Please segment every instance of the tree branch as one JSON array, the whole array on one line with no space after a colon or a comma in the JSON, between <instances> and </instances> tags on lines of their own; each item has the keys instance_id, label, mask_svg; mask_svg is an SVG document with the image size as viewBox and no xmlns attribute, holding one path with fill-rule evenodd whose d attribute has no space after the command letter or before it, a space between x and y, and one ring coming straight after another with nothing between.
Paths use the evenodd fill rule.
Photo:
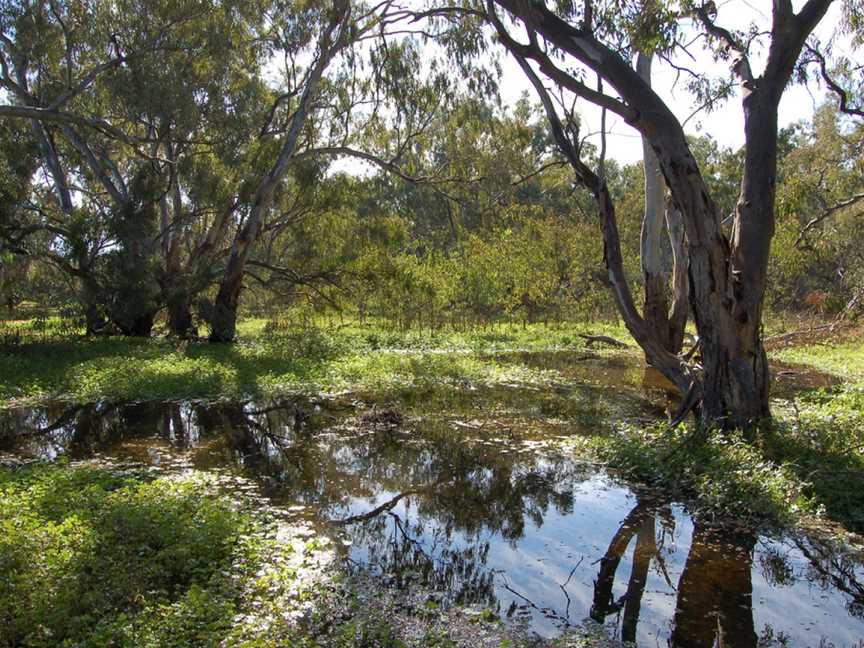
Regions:
<instances>
[{"instance_id":1,"label":"tree branch","mask_svg":"<svg viewBox=\"0 0 864 648\"><path fill-rule=\"evenodd\" d=\"M840 111L846 114L864 117L864 108L860 108L850 105L848 92L832 77L827 67L827 62L823 54L813 47L807 44L806 50L815 60L819 67L821 77L830 90L838 97Z\"/></svg>"}]
</instances>

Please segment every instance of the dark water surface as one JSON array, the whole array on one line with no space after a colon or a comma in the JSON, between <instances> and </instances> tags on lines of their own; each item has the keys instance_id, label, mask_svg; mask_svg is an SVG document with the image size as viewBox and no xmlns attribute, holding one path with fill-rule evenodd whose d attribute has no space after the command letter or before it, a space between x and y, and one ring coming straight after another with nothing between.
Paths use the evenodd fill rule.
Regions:
<instances>
[{"instance_id":1,"label":"dark water surface","mask_svg":"<svg viewBox=\"0 0 864 648\"><path fill-rule=\"evenodd\" d=\"M663 415L665 383L628 360L513 353L498 360L557 367L567 380L544 388L518 385L471 389L468 385L411 391L386 404L346 397L259 402L152 402L133 404L58 405L0 412L0 453L17 459L108 456L158 465L239 471L256 479L268 496L297 515L311 518L341 542L348 565L377 574L388 587L423 587L434 601L487 607L508 621L550 638L589 617L604 623L610 635L645 646L707 647L724 646L853 646L864 638L864 561L829 544L797 532L774 537L714 530L694 522L684 506L616 481L595 467L556 452L554 440L574 434L603 434L613 419L651 420ZM788 366L774 390L782 392L831 382Z\"/></svg>"}]
</instances>

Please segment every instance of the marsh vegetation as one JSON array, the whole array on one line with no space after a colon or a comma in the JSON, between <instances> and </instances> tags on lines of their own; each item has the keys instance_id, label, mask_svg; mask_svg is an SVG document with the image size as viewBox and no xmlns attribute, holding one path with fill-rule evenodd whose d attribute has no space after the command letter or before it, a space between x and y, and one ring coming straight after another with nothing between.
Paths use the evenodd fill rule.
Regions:
<instances>
[{"instance_id":1,"label":"marsh vegetation","mask_svg":"<svg viewBox=\"0 0 864 648\"><path fill-rule=\"evenodd\" d=\"M857 646L864 640L864 219L861 0L776 0L768 13L745 1L413 2L338 0L0 1L0 646L451 647L668 645L677 648Z\"/></svg>"}]
</instances>

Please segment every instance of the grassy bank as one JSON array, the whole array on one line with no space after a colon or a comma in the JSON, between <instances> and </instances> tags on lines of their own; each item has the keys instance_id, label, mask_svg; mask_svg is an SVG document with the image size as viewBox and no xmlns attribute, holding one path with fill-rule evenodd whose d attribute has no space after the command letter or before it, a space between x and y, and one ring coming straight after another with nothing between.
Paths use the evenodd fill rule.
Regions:
<instances>
[{"instance_id":1,"label":"grassy bank","mask_svg":"<svg viewBox=\"0 0 864 648\"><path fill-rule=\"evenodd\" d=\"M801 516L835 522L857 534L864 534L864 345L855 338L833 345L825 343L786 348L770 355L773 359L809 366L820 371L833 373L844 380L838 387L803 392L790 399L776 399L773 405L776 420L761 427L752 439L716 431L695 432L682 426L674 430L663 424L645 427L617 425L611 434L571 439L567 444L570 449L598 460L626 477L657 486L674 495L693 501L703 519L716 520L731 519L751 525L774 524L786 525L799 521Z\"/></svg>"},{"instance_id":2,"label":"grassy bank","mask_svg":"<svg viewBox=\"0 0 864 648\"><path fill-rule=\"evenodd\" d=\"M396 621L402 608L376 591L364 594L334 566L334 551L312 530L292 527L261 499L239 494L255 488L215 473L155 474L133 468L69 465L62 460L52 465L0 469L0 645L51 646L354 646L452 646L462 630L470 639L473 627L458 629L458 616L416 606L424 622L418 643L406 643ZM28 339L3 350L0 395L5 405L60 397L78 400L263 396L289 390L317 391L368 390L384 398L397 391L442 383L457 391L476 384L532 384L540 401L545 384L568 379L551 365L508 361L502 351L586 350L580 333L600 333L626 340L621 329L589 325L516 327L454 334L391 333L372 327L347 327L337 330L283 331L256 320L245 324L241 343L232 346L119 339ZM773 404L777 418L751 438L654 424L626 424L606 413L593 430L562 443L569 451L607 465L612 471L692 503L700 520L751 526L799 523L803 516L839 522L845 529L864 534L864 349L856 338L835 344L789 347L772 354L772 359L808 365L843 378L841 386L805 392ZM573 635L560 645L599 646L599 638ZM585 409L555 411L564 423L585 417ZM497 626L488 632L501 645L517 645ZM613 352L637 361L637 349Z\"/></svg>"},{"instance_id":3,"label":"grassy bank","mask_svg":"<svg viewBox=\"0 0 864 648\"><path fill-rule=\"evenodd\" d=\"M240 341L234 345L178 342L161 338L146 340L122 338L23 337L18 343L5 346L0 353L0 407L56 399L67 399L75 401L260 397L293 391L315 392L372 391L386 395L393 390L444 382L479 384L542 380L553 377L540 370L495 361L487 355L504 350L582 349L586 345L579 333L601 333L627 340L625 330L609 325L573 324L557 327L533 326L504 326L462 333L392 332L372 326L354 326L335 329L281 330L261 320L249 320L242 324Z\"/></svg>"},{"instance_id":4,"label":"grassy bank","mask_svg":"<svg viewBox=\"0 0 864 648\"><path fill-rule=\"evenodd\" d=\"M458 606L446 611L426 602L419 591L412 607L404 605L407 594L380 589L379 584L347 575L329 538L304 522L288 522L262 502L253 483L238 478L199 472L153 474L116 465L60 464L0 469L0 645L36 647L235 648L314 648L454 648L458 645L485 648L537 646L536 641L512 635L490 610L469 616ZM605 638L599 625L577 627L553 644L562 648L606 648L618 645Z\"/></svg>"},{"instance_id":5,"label":"grassy bank","mask_svg":"<svg viewBox=\"0 0 864 648\"><path fill-rule=\"evenodd\" d=\"M365 392L381 399L438 385L456 391L479 385L530 385L539 388L568 381L553 364L512 361L502 351L586 350L582 333L603 334L630 341L622 327L592 324L505 326L466 332L391 332L377 327L354 325L331 329L291 330L263 320L248 320L242 324L240 343L230 346L160 340L58 338L35 340L36 334L2 350L0 382L0 407L59 398L77 401L265 397L287 392ZM771 353L772 359L807 365L843 378L842 386L798 394L793 400L775 400L776 422L760 430L754 441L713 433L695 435L661 425L633 426L610 420L598 425L598 435L573 438L570 449L605 463L630 478L658 485L676 494L697 501L705 517L731 515L752 521L788 522L800 513L823 514L860 533L864 531L864 350L857 336L837 343L787 347ZM619 352L636 360L641 356L631 342L631 350Z\"/></svg>"}]
</instances>

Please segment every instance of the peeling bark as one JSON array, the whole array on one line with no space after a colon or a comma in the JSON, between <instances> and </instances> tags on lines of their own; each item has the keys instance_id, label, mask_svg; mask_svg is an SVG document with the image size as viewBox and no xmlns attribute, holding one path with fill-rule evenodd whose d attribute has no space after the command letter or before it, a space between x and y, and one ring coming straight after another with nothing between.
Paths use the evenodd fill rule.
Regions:
<instances>
[{"instance_id":1,"label":"peeling bark","mask_svg":"<svg viewBox=\"0 0 864 648\"><path fill-rule=\"evenodd\" d=\"M686 324L690 308L689 301L688 259L682 216L671 201L667 200L665 211L666 227L670 243L672 262L672 276L671 280L672 298L669 315L670 335L670 350L675 350L678 354L682 349Z\"/></svg>"},{"instance_id":2,"label":"peeling bark","mask_svg":"<svg viewBox=\"0 0 864 648\"><path fill-rule=\"evenodd\" d=\"M622 117L642 134L656 156L686 234L690 302L699 337L701 365L690 366L664 348L660 337L633 308L626 282L620 270L620 245L607 191L579 168L581 161L571 162L581 183L596 194L603 224L605 253L611 284L623 319L651 362L683 391L685 403L698 403L702 424L749 428L770 415L768 396L768 368L760 330L770 243L774 227L774 190L776 167L778 104L807 38L823 17L833 0L808 0L796 14L791 2L774 2L770 44L764 73L753 78L745 49L730 32L713 24L704 6L693 10L711 38L721 40L737 55L731 66L741 80L745 123L745 166L731 243L723 233L720 214L690 149L682 125L667 105L616 50L597 39L589 22L575 27L541 3L524 3L517 0L487 0L487 15L507 48L514 54L542 97L546 92L527 60L533 60L548 78L574 94ZM615 91L612 95L586 87L577 76L556 65L545 53L553 46L593 71ZM528 45L515 41L495 14L495 4L507 9L527 30ZM562 127L550 99L546 110L560 148L571 159L579 149L558 132ZM682 388L684 375L691 378L691 389Z\"/></svg>"},{"instance_id":3,"label":"peeling bark","mask_svg":"<svg viewBox=\"0 0 864 648\"><path fill-rule=\"evenodd\" d=\"M674 211L674 207L668 206L665 197L665 184L658 160L648 140L643 137L644 207L640 243L640 258L643 274L645 298L643 316L647 324L655 330L664 348L672 353L680 353L683 342L683 336L687 313L686 304L686 284L673 280L670 287L670 279L682 277L681 266L685 255L681 253L680 247L683 243L683 227L674 233L667 223L671 215L673 226L680 225L680 214ZM651 54L638 53L637 62L637 72L646 83L651 86ZM670 293L675 307L670 306ZM667 211L671 208L673 213L667 216Z\"/></svg>"}]
</instances>

